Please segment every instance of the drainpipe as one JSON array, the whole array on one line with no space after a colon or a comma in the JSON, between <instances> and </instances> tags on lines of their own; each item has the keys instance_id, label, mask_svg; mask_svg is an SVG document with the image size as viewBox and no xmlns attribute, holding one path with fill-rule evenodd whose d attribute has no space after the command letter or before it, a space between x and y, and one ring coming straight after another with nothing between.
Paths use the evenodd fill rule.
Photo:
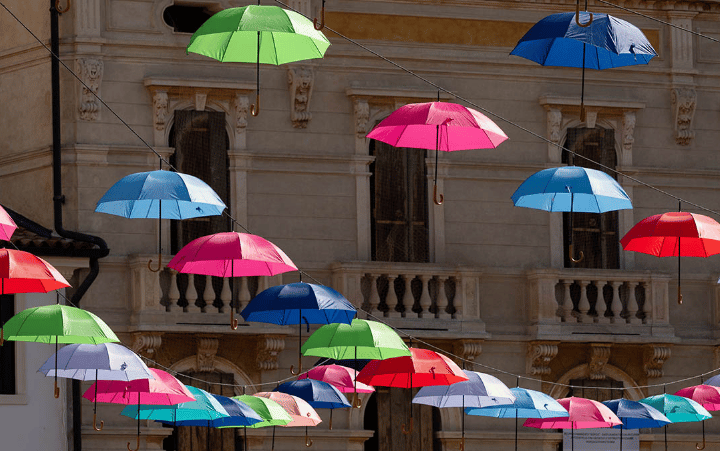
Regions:
<instances>
[{"instance_id":1,"label":"drainpipe","mask_svg":"<svg viewBox=\"0 0 720 451\"><path fill-rule=\"evenodd\" d=\"M99 272L98 259L107 256L109 252L108 246L102 238L64 229L63 224L62 207L66 197L62 194L61 163L61 130L59 60L51 55L52 127L53 202L54 206L54 229L62 237L94 244L100 248L98 254L90 257L89 262L90 271L73 295L71 301L75 306L79 306L81 299L95 280ZM80 381L72 380L73 444L73 451L82 451L81 422ZM50 14L51 48L52 52L59 57L59 47L58 0L50 0Z\"/></svg>"}]
</instances>

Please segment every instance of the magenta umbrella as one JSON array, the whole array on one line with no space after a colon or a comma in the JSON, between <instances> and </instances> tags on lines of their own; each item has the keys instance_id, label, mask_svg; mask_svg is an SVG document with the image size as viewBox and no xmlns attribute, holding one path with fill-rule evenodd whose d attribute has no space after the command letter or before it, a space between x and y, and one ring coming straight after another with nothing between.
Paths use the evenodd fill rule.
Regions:
<instances>
[{"instance_id":1,"label":"magenta umbrella","mask_svg":"<svg viewBox=\"0 0 720 451\"><path fill-rule=\"evenodd\" d=\"M304 379L308 378L329 383L334 386L342 393L370 393L375 391L373 387L359 382L355 381L358 372L354 369L339 365L321 365L313 368L305 373L298 376L298 379Z\"/></svg>"},{"instance_id":2,"label":"magenta umbrella","mask_svg":"<svg viewBox=\"0 0 720 451\"><path fill-rule=\"evenodd\" d=\"M290 271L296 271L297 267L282 250L272 243L259 236L245 233L225 232L204 236L196 239L184 246L168 264L169 267L183 273L208 275L220 277L271 276ZM237 321L234 317L234 299L230 307L232 329L237 329Z\"/></svg>"},{"instance_id":3,"label":"magenta umbrella","mask_svg":"<svg viewBox=\"0 0 720 451\"><path fill-rule=\"evenodd\" d=\"M709 411L715 411L720 410L720 387L703 384L684 388L676 392L675 395L687 398L697 402L704 408ZM696 449L701 450L705 449L706 444L705 431L705 423L703 419L702 424L703 443L701 448L700 445L696 444Z\"/></svg>"},{"instance_id":4,"label":"magenta umbrella","mask_svg":"<svg viewBox=\"0 0 720 451\"><path fill-rule=\"evenodd\" d=\"M584 398L573 397L558 400L559 404L568 411L568 417L550 418L529 418L524 424L524 426L542 429L575 429L598 428L613 427L623 423L609 408L600 402ZM571 449L574 449L574 438L572 436Z\"/></svg>"},{"instance_id":5,"label":"magenta umbrella","mask_svg":"<svg viewBox=\"0 0 720 451\"><path fill-rule=\"evenodd\" d=\"M17 228L17 226L13 220L6 211L5 209L0 206L0 240L10 241L12 235Z\"/></svg>"},{"instance_id":6,"label":"magenta umbrella","mask_svg":"<svg viewBox=\"0 0 720 451\"><path fill-rule=\"evenodd\" d=\"M443 196L437 199L437 169L438 151L456 151L460 150L494 148L507 139L506 134L492 121L478 111L457 104L440 101L423 103L409 104L399 108L378 124L367 136L394 146L436 150L436 159L434 183L434 200L437 205L442 204Z\"/></svg>"}]
</instances>

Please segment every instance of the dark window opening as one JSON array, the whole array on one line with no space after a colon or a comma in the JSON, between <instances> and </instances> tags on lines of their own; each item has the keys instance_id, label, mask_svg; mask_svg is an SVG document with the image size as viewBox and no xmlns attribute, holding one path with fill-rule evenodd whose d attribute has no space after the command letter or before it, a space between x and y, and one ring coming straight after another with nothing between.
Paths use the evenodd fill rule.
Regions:
<instances>
[{"instance_id":1,"label":"dark window opening","mask_svg":"<svg viewBox=\"0 0 720 451\"><path fill-rule=\"evenodd\" d=\"M174 32L185 33L193 33L198 30L203 23L214 14L201 6L179 5L172 5L165 9L163 13L163 20L167 25L173 27Z\"/></svg>"},{"instance_id":2,"label":"dark window opening","mask_svg":"<svg viewBox=\"0 0 720 451\"><path fill-rule=\"evenodd\" d=\"M16 376L15 341L5 341L2 347L0 345L0 395L8 395L16 394ZM4 324L15 314L14 295L0 295L0 323Z\"/></svg>"},{"instance_id":3,"label":"dark window opening","mask_svg":"<svg viewBox=\"0 0 720 451\"><path fill-rule=\"evenodd\" d=\"M416 450L438 451L443 448L441 442L436 440L437 432L442 429L439 409L427 405L411 403L412 398L418 393L419 387L409 390L402 388L376 387L376 391L367 402L364 417L364 429L375 431L373 436L364 443L364 451L383 451ZM403 427L408 428L410 420L410 408L413 414L413 428L411 433L407 435L401 432Z\"/></svg>"},{"instance_id":4,"label":"dark window opening","mask_svg":"<svg viewBox=\"0 0 720 451\"><path fill-rule=\"evenodd\" d=\"M596 380L587 378L585 379L576 379L570 380L569 384L573 386L569 391L567 397L578 397L590 399L600 402L622 398L624 390L624 386L623 382L610 379Z\"/></svg>"}]
</instances>

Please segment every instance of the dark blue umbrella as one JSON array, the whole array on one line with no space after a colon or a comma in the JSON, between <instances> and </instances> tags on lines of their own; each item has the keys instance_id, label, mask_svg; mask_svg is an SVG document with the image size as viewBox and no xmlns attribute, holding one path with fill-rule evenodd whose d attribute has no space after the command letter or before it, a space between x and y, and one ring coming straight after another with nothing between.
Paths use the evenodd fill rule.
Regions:
<instances>
[{"instance_id":1,"label":"dark blue umbrella","mask_svg":"<svg viewBox=\"0 0 720 451\"><path fill-rule=\"evenodd\" d=\"M646 64L657 54L641 30L628 22L606 14L594 14L579 12L562 13L550 15L537 23L523 36L511 53L538 63L544 66L574 67L583 69L583 96L584 98L584 78L585 68L596 69L604 69L642 64ZM581 116L583 109L583 97L581 99Z\"/></svg>"},{"instance_id":2,"label":"dark blue umbrella","mask_svg":"<svg viewBox=\"0 0 720 451\"><path fill-rule=\"evenodd\" d=\"M331 288L319 285L300 282L271 287L258 294L243 310L241 314L246 321L252 321L283 325L300 324L304 322L307 326L308 333L310 324L327 324L338 323L351 324L357 312L355 307L338 292ZM301 370L301 355L299 354L298 373L293 372L293 366L290 367L293 374L299 374ZM302 327L299 327L299 342L302 340Z\"/></svg>"},{"instance_id":3,"label":"dark blue umbrella","mask_svg":"<svg viewBox=\"0 0 720 451\"><path fill-rule=\"evenodd\" d=\"M642 403L621 398L602 402L622 421L622 424L614 427L620 429L620 450L622 451L622 429L628 429L652 428L661 427L672 422L663 414L652 406Z\"/></svg>"},{"instance_id":4,"label":"dark blue umbrella","mask_svg":"<svg viewBox=\"0 0 720 451\"><path fill-rule=\"evenodd\" d=\"M341 408L348 408L352 406L347 400L346 396L334 386L326 382L310 379L301 379L299 380L286 382L280 385L273 390L296 396L304 400L314 408L324 408L331 409L331 413L329 425L329 429L332 429L332 409Z\"/></svg>"},{"instance_id":5,"label":"dark blue umbrella","mask_svg":"<svg viewBox=\"0 0 720 451\"><path fill-rule=\"evenodd\" d=\"M193 176L175 172L159 170L147 172L130 174L117 182L108 190L98 202L95 211L130 218L144 218L173 219L180 220L208 216L221 215L226 207L224 203L211 187L201 180ZM161 238L159 235L159 264L156 272L162 268L160 243Z\"/></svg>"}]
</instances>

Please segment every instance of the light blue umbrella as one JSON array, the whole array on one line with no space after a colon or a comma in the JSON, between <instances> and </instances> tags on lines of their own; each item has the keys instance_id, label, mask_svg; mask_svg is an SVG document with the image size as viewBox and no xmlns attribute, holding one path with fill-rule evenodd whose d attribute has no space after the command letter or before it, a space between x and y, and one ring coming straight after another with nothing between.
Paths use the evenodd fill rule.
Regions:
<instances>
[{"instance_id":1,"label":"light blue umbrella","mask_svg":"<svg viewBox=\"0 0 720 451\"><path fill-rule=\"evenodd\" d=\"M622 398L603 402L623 423L613 428L620 428L620 451L622 451L622 433L623 429L629 429L652 428L662 427L672 422L668 418L659 411L650 405Z\"/></svg>"},{"instance_id":2,"label":"light blue umbrella","mask_svg":"<svg viewBox=\"0 0 720 451\"><path fill-rule=\"evenodd\" d=\"M568 417L568 411L553 398L541 392L517 387L509 390L516 397L515 402L510 405L465 408L465 413L469 415L473 415L500 418L515 418L515 449L517 450L518 435L517 418L553 418Z\"/></svg>"},{"instance_id":3,"label":"light blue umbrella","mask_svg":"<svg viewBox=\"0 0 720 451\"><path fill-rule=\"evenodd\" d=\"M172 421L158 420L157 421L165 424L169 424L177 426L204 426L220 428L221 427L229 427L250 426L262 422L263 420L258 413L257 413L245 403L238 400L223 396L210 394L225 410L229 416L223 416L212 420L190 419Z\"/></svg>"},{"instance_id":4,"label":"light blue umbrella","mask_svg":"<svg viewBox=\"0 0 720 451\"><path fill-rule=\"evenodd\" d=\"M203 181L193 176L175 172L159 170L131 174L116 182L98 201L95 211L130 218L144 218L173 219L180 220L208 216L221 215L226 207L224 203L217 194ZM159 236L159 263L157 271L162 267L160 246L161 236Z\"/></svg>"},{"instance_id":5,"label":"light blue umbrella","mask_svg":"<svg viewBox=\"0 0 720 451\"><path fill-rule=\"evenodd\" d=\"M332 409L341 408L349 408L353 406L347 401L346 396L330 383L307 378L294 381L288 381L276 387L273 391L281 392L298 397L304 400L313 408L325 408L330 409L330 416L329 429L332 429Z\"/></svg>"}]
</instances>

